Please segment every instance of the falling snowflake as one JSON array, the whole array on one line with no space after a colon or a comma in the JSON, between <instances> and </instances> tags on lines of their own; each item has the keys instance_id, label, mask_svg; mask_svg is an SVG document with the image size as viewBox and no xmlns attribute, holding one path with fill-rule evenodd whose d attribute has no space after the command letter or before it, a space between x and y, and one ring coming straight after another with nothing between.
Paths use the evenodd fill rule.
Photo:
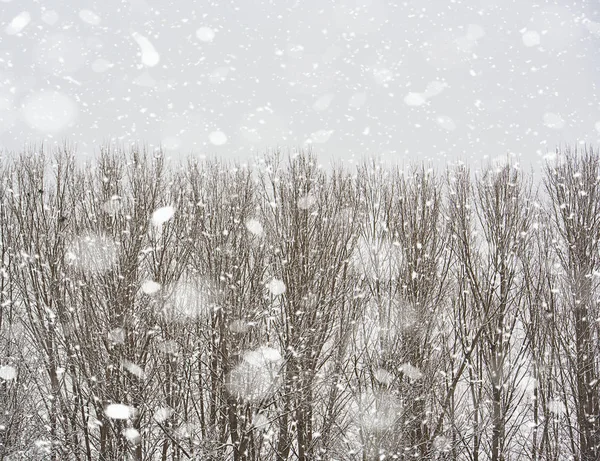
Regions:
<instances>
[{"instance_id":1,"label":"falling snowflake","mask_svg":"<svg viewBox=\"0 0 600 461\"><path fill-rule=\"evenodd\" d=\"M525 31L527 32L523 33L522 38L523 44L527 47L534 47L540 44L540 36L538 32L534 31Z\"/></svg>"},{"instance_id":2,"label":"falling snowflake","mask_svg":"<svg viewBox=\"0 0 600 461\"><path fill-rule=\"evenodd\" d=\"M103 211L105 211L108 215L112 216L116 216L121 211L123 206L122 204L121 197L117 195L113 195L111 199L105 202L102 206Z\"/></svg>"},{"instance_id":3,"label":"falling snowflake","mask_svg":"<svg viewBox=\"0 0 600 461\"><path fill-rule=\"evenodd\" d=\"M444 82L438 80L429 82L423 94L424 98L431 98L436 96L442 93L444 89L448 87L448 84Z\"/></svg>"},{"instance_id":4,"label":"falling snowflake","mask_svg":"<svg viewBox=\"0 0 600 461\"><path fill-rule=\"evenodd\" d=\"M133 375L140 379L144 379L146 378L146 374L142 367L136 364L126 360L125 359L122 363L124 369L126 370Z\"/></svg>"},{"instance_id":5,"label":"falling snowflake","mask_svg":"<svg viewBox=\"0 0 600 461\"><path fill-rule=\"evenodd\" d=\"M61 92L43 90L32 94L26 98L23 104L21 113L25 122L35 129L43 133L54 134L66 129L75 122L78 114L78 107L72 98Z\"/></svg>"},{"instance_id":6,"label":"falling snowflake","mask_svg":"<svg viewBox=\"0 0 600 461\"><path fill-rule=\"evenodd\" d=\"M226 387L229 393L239 398L249 401L257 401L267 397L276 391L280 382L279 377L279 371L282 361L281 356L277 350L267 347L263 347L255 350L248 351L243 355L243 359L228 375L226 381Z\"/></svg>"},{"instance_id":7,"label":"falling snowflake","mask_svg":"<svg viewBox=\"0 0 600 461\"><path fill-rule=\"evenodd\" d=\"M253 427L260 429L266 429L266 427L269 423L269 418L268 420L267 416L262 413L258 413L254 415L252 419L252 423Z\"/></svg>"},{"instance_id":8,"label":"falling snowflake","mask_svg":"<svg viewBox=\"0 0 600 461\"><path fill-rule=\"evenodd\" d=\"M298 202L298 208L302 209L303 210L307 210L309 209L316 204L317 200L316 199L313 195L309 194L307 194L299 199Z\"/></svg>"},{"instance_id":9,"label":"falling snowflake","mask_svg":"<svg viewBox=\"0 0 600 461\"><path fill-rule=\"evenodd\" d=\"M170 418L173 412L174 411L170 408L166 407L162 407L157 409L154 413L153 417L157 422L161 423L165 421L169 418Z\"/></svg>"},{"instance_id":10,"label":"falling snowflake","mask_svg":"<svg viewBox=\"0 0 600 461\"><path fill-rule=\"evenodd\" d=\"M142 64L149 67L153 67L157 65L160 60L160 56L150 41L144 36L134 31L131 35L138 45L140 49L141 55L141 60Z\"/></svg>"},{"instance_id":11,"label":"falling snowflake","mask_svg":"<svg viewBox=\"0 0 600 461\"><path fill-rule=\"evenodd\" d=\"M433 444L434 450L438 452L449 452L452 448L452 444L450 439L442 435L435 437Z\"/></svg>"},{"instance_id":12,"label":"falling snowflake","mask_svg":"<svg viewBox=\"0 0 600 461\"><path fill-rule=\"evenodd\" d=\"M267 347L260 347L258 349L246 352L243 357L245 361L255 366L262 366L271 363L277 362L282 359L281 355L279 351L273 348Z\"/></svg>"},{"instance_id":13,"label":"falling snowflake","mask_svg":"<svg viewBox=\"0 0 600 461\"><path fill-rule=\"evenodd\" d=\"M225 144L227 141L227 136L221 131L214 131L210 133L209 138L210 143L216 146L220 146Z\"/></svg>"},{"instance_id":14,"label":"falling snowflake","mask_svg":"<svg viewBox=\"0 0 600 461\"><path fill-rule=\"evenodd\" d=\"M109 419L125 420L130 419L134 414L134 409L128 405L122 404L109 404L105 409L105 414Z\"/></svg>"},{"instance_id":15,"label":"falling snowflake","mask_svg":"<svg viewBox=\"0 0 600 461\"><path fill-rule=\"evenodd\" d=\"M454 121L449 117L447 116L441 115L436 118L436 120L437 124L442 128L447 131L453 131L456 129L456 125Z\"/></svg>"},{"instance_id":16,"label":"falling snowflake","mask_svg":"<svg viewBox=\"0 0 600 461\"><path fill-rule=\"evenodd\" d=\"M15 35L19 33L29 24L31 20L31 16L29 12L24 11L20 13L12 19L10 23L6 27L4 32L8 35Z\"/></svg>"},{"instance_id":17,"label":"falling snowflake","mask_svg":"<svg viewBox=\"0 0 600 461\"><path fill-rule=\"evenodd\" d=\"M565 414L566 412L566 407L564 403L560 400L558 399L553 399L548 402L548 410L552 413L557 416L561 416Z\"/></svg>"},{"instance_id":18,"label":"falling snowflake","mask_svg":"<svg viewBox=\"0 0 600 461\"><path fill-rule=\"evenodd\" d=\"M48 9L50 10L45 10L42 14L41 18L43 22L51 26L55 24L59 19L59 15L58 14L55 10L52 10Z\"/></svg>"},{"instance_id":19,"label":"falling snowflake","mask_svg":"<svg viewBox=\"0 0 600 461\"><path fill-rule=\"evenodd\" d=\"M374 373L374 378L381 383L386 385L390 385L393 381L394 380L394 376L388 371L382 368L378 368Z\"/></svg>"},{"instance_id":20,"label":"falling snowflake","mask_svg":"<svg viewBox=\"0 0 600 461\"><path fill-rule=\"evenodd\" d=\"M203 27L198 28L196 31L196 36L200 41L205 42L211 42L214 40L215 36L215 32L212 28L203 26Z\"/></svg>"},{"instance_id":21,"label":"falling snowflake","mask_svg":"<svg viewBox=\"0 0 600 461\"><path fill-rule=\"evenodd\" d=\"M167 340L157 345L157 349L161 352L165 354L167 354L174 355L178 353L179 349L179 347L176 341L172 340Z\"/></svg>"},{"instance_id":22,"label":"falling snowflake","mask_svg":"<svg viewBox=\"0 0 600 461\"><path fill-rule=\"evenodd\" d=\"M154 281L150 280L144 280L146 281L142 282L141 287L142 292L148 295L152 295L156 293L161 289L161 285L158 283Z\"/></svg>"},{"instance_id":23,"label":"falling snowflake","mask_svg":"<svg viewBox=\"0 0 600 461\"><path fill-rule=\"evenodd\" d=\"M538 386L538 380L531 376L524 376L520 382L519 381L518 387L526 394L530 396L534 396L533 395Z\"/></svg>"},{"instance_id":24,"label":"falling snowflake","mask_svg":"<svg viewBox=\"0 0 600 461\"><path fill-rule=\"evenodd\" d=\"M361 108L365 103L367 98L366 93L362 92L358 93L356 93L352 95L348 101L348 105L352 108L357 109Z\"/></svg>"},{"instance_id":25,"label":"falling snowflake","mask_svg":"<svg viewBox=\"0 0 600 461\"><path fill-rule=\"evenodd\" d=\"M160 226L173 218L175 211L174 206L166 206L158 209L153 212L151 219L152 223L156 226Z\"/></svg>"},{"instance_id":26,"label":"falling snowflake","mask_svg":"<svg viewBox=\"0 0 600 461\"><path fill-rule=\"evenodd\" d=\"M267 284L267 288L273 296L279 296L285 293L286 291L286 286L282 280L275 278L274 278Z\"/></svg>"},{"instance_id":27,"label":"falling snowflake","mask_svg":"<svg viewBox=\"0 0 600 461\"><path fill-rule=\"evenodd\" d=\"M255 219L251 219L246 222L246 229L251 233L257 236L263 236L263 230L264 232L262 224L257 220Z\"/></svg>"},{"instance_id":28,"label":"falling snowflake","mask_svg":"<svg viewBox=\"0 0 600 461\"><path fill-rule=\"evenodd\" d=\"M98 58L92 62L91 68L93 72L98 73L102 73L115 66L108 60L102 58Z\"/></svg>"},{"instance_id":29,"label":"falling snowflake","mask_svg":"<svg viewBox=\"0 0 600 461\"><path fill-rule=\"evenodd\" d=\"M404 101L406 105L411 106L420 106L424 104L425 104L426 100L425 96L423 94L414 92L410 92L404 97Z\"/></svg>"},{"instance_id":30,"label":"falling snowflake","mask_svg":"<svg viewBox=\"0 0 600 461\"><path fill-rule=\"evenodd\" d=\"M368 279L375 280L391 280L399 275L403 259L401 249L393 243L381 238L372 238L361 237L353 251L350 262L356 271Z\"/></svg>"},{"instance_id":31,"label":"falling snowflake","mask_svg":"<svg viewBox=\"0 0 600 461\"><path fill-rule=\"evenodd\" d=\"M101 21L101 19L96 13L92 11L87 9L84 9L79 12L79 17L83 22L93 26L99 25Z\"/></svg>"},{"instance_id":32,"label":"falling snowflake","mask_svg":"<svg viewBox=\"0 0 600 461\"><path fill-rule=\"evenodd\" d=\"M313 132L307 140L306 142L307 144L316 143L326 143L334 132L334 130L318 130L320 131Z\"/></svg>"},{"instance_id":33,"label":"falling snowflake","mask_svg":"<svg viewBox=\"0 0 600 461\"><path fill-rule=\"evenodd\" d=\"M67 252L65 256L66 263L71 266L90 275L95 275L102 274L111 270L115 267L118 261L119 248L115 241L105 235L101 234L87 233L75 239L67 245Z\"/></svg>"},{"instance_id":34,"label":"falling snowflake","mask_svg":"<svg viewBox=\"0 0 600 461\"><path fill-rule=\"evenodd\" d=\"M3 365L5 366L0 366L0 379L6 380L7 381L15 379L17 376L17 371L15 367L8 365Z\"/></svg>"},{"instance_id":35,"label":"falling snowflake","mask_svg":"<svg viewBox=\"0 0 600 461\"><path fill-rule=\"evenodd\" d=\"M141 442L141 438L140 434L138 430L134 428L125 428L122 432L123 436L132 444L137 445Z\"/></svg>"},{"instance_id":36,"label":"falling snowflake","mask_svg":"<svg viewBox=\"0 0 600 461\"><path fill-rule=\"evenodd\" d=\"M564 128L565 122L561 115L556 113L548 112L544 114L543 119L544 124L549 128L557 130Z\"/></svg>"},{"instance_id":37,"label":"falling snowflake","mask_svg":"<svg viewBox=\"0 0 600 461\"><path fill-rule=\"evenodd\" d=\"M229 329L234 333L242 334L248 331L250 327L249 323L246 321L238 319L233 321L229 324Z\"/></svg>"},{"instance_id":38,"label":"falling snowflake","mask_svg":"<svg viewBox=\"0 0 600 461\"><path fill-rule=\"evenodd\" d=\"M329 93L322 96L314 102L312 106L313 110L314 110L318 112L325 111L330 105L334 98L334 94L330 93Z\"/></svg>"},{"instance_id":39,"label":"falling snowflake","mask_svg":"<svg viewBox=\"0 0 600 461\"><path fill-rule=\"evenodd\" d=\"M467 38L471 40L478 40L484 37L485 36L485 32L483 28L479 25L475 24L470 24L468 25L467 34Z\"/></svg>"},{"instance_id":40,"label":"falling snowflake","mask_svg":"<svg viewBox=\"0 0 600 461\"><path fill-rule=\"evenodd\" d=\"M370 432L379 432L389 430L397 420L401 411L400 401L391 393L386 391L366 391L359 395L354 401L352 405L354 414L356 415L357 420L365 431Z\"/></svg>"},{"instance_id":41,"label":"falling snowflake","mask_svg":"<svg viewBox=\"0 0 600 461\"><path fill-rule=\"evenodd\" d=\"M191 319L197 319L206 318L216 307L211 301L210 293L205 283L200 279L192 279L194 280L181 281L166 288L165 291L168 295L163 308L163 312L167 320L180 321L187 321Z\"/></svg>"},{"instance_id":42,"label":"falling snowflake","mask_svg":"<svg viewBox=\"0 0 600 461\"><path fill-rule=\"evenodd\" d=\"M123 344L126 336L125 331L123 328L115 328L108 332L108 340L112 342L114 344Z\"/></svg>"},{"instance_id":43,"label":"falling snowflake","mask_svg":"<svg viewBox=\"0 0 600 461\"><path fill-rule=\"evenodd\" d=\"M420 370L409 363L404 363L398 367L399 372L400 371L406 376L412 380L417 380L423 377L423 373Z\"/></svg>"}]
</instances>

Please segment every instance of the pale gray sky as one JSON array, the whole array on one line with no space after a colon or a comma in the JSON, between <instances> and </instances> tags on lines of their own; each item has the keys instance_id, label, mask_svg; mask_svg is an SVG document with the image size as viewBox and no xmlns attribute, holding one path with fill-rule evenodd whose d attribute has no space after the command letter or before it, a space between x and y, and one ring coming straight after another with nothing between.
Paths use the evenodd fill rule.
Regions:
<instances>
[{"instance_id":1,"label":"pale gray sky","mask_svg":"<svg viewBox=\"0 0 600 461\"><path fill-rule=\"evenodd\" d=\"M599 1L457 0L264 0L165 1L157 0L50 1L0 0L0 142L4 148L18 149L25 143L45 139L49 144L65 139L78 144L81 156L94 152L101 143L113 138L122 142L141 141L177 152L248 158L253 153L277 146L298 147L310 142L319 155L343 159L383 153L392 159L445 158L481 159L514 152L533 162L559 143L587 142L600 145L600 5Z\"/></svg>"}]
</instances>

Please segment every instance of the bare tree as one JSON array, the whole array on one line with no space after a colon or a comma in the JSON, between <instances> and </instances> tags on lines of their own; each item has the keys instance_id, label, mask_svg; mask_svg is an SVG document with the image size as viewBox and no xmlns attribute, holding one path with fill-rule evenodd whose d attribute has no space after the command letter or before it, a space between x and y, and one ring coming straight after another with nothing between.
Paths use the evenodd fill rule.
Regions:
<instances>
[{"instance_id":1,"label":"bare tree","mask_svg":"<svg viewBox=\"0 0 600 461\"><path fill-rule=\"evenodd\" d=\"M2 161L0 165L0 175L2 182L0 186L0 332L0 460L16 458L30 446L43 431L41 425L32 417L35 410L34 400L29 398L33 388L31 369L36 361L36 351L30 344L24 330L15 282L15 272L13 266L18 261L13 252L14 240L17 236L12 225L10 205L11 197L15 192L11 187L12 183L13 167L10 163Z\"/></svg>"},{"instance_id":2,"label":"bare tree","mask_svg":"<svg viewBox=\"0 0 600 461\"><path fill-rule=\"evenodd\" d=\"M450 196L450 218L453 228L454 251L457 259L457 278L461 291L459 299L463 307L458 333L463 345L463 354L469 365L469 383L473 400L473 457L478 458L481 445L489 440L489 451L492 460L504 460L509 456L514 429L508 424L511 420L518 423L524 415L517 413L524 391L518 387L527 377L526 349L522 341L513 341L524 299L523 282L523 251L527 244L531 221L530 186L526 183L522 173L509 163L496 169L489 167L481 176L472 192L468 170L459 170L454 178L454 189ZM484 439L482 418L489 419L491 427L490 439ZM488 399L492 407L483 414L482 403Z\"/></svg>"},{"instance_id":3,"label":"bare tree","mask_svg":"<svg viewBox=\"0 0 600 461\"><path fill-rule=\"evenodd\" d=\"M390 171L373 162L362 166L358 171L357 190L361 222L361 237L353 256L355 276L363 288L364 309L354 337L356 349L353 357L357 403L361 422L360 432L363 459L379 459L381 455L432 458L435 451L430 429L436 409L439 380L439 317L444 311L444 296L447 283L449 253L445 249L445 224L441 215L442 205L440 184L433 171L424 166Z\"/></svg>"},{"instance_id":4,"label":"bare tree","mask_svg":"<svg viewBox=\"0 0 600 461\"><path fill-rule=\"evenodd\" d=\"M276 451L278 460L287 460L291 452L299 460L316 459L316 434L322 434L318 424L325 428L331 427L332 421L316 420L315 388L319 371L328 357L336 356L335 350L326 350L326 346L337 331L343 338L346 334L338 329L348 318L344 311L347 307L348 294L351 290L351 282L347 269L347 263L355 226L347 221L348 185L339 175L334 181L317 165L316 158L309 152L291 158L286 170L282 170L275 155L269 169L261 176L263 195L263 212L266 234L272 243L267 284L274 298L276 310L274 328L281 348L285 351L283 381L278 419L279 431ZM343 348L343 341L333 346ZM321 417L332 415L331 410Z\"/></svg>"},{"instance_id":5,"label":"bare tree","mask_svg":"<svg viewBox=\"0 0 600 461\"><path fill-rule=\"evenodd\" d=\"M523 259L528 262L524 266L524 288L526 309L522 311L522 320L528 351L531 361L531 373L537 384L533 392L530 420L533 434L520 445L522 454L533 460L558 460L563 452L564 441L570 439L569 433L563 434L564 427L569 428L572 424L563 424L562 419L569 416L560 408L566 407L561 389L567 384L563 379L564 373L558 328L562 325L556 299L557 286L560 282L560 275L555 269L558 259L554 256L552 240L552 229L542 224L546 222L547 216L540 203L532 229L531 243L524 251Z\"/></svg>"},{"instance_id":6,"label":"bare tree","mask_svg":"<svg viewBox=\"0 0 600 461\"><path fill-rule=\"evenodd\" d=\"M557 326L563 330L557 334L571 376L570 383L573 394L577 419L577 427L573 429L578 438L576 447L572 447L574 456L582 461L596 460L600 455L600 431L599 362L598 323L594 321L598 316L597 287L596 277L599 261L600 217L600 160L596 151L586 149L582 152L572 151L559 152L556 164L547 166L544 181L551 203L552 228L556 231L555 250L563 270L563 282L560 287L565 291L559 302L563 305L561 311L568 323L562 322Z\"/></svg>"},{"instance_id":7,"label":"bare tree","mask_svg":"<svg viewBox=\"0 0 600 461\"><path fill-rule=\"evenodd\" d=\"M376 162L364 163L354 172L320 167L314 153L268 154L250 166L212 160L170 164L159 151L103 146L96 161L79 167L70 145L49 154L34 148L0 166L0 459L181 461L195 459L222 461L360 459L493 460L596 460L600 441L598 288L600 159L594 150L559 153L559 160L545 169L543 196L533 192L533 178L511 163L487 167L473 177L466 166L449 169L446 182L424 165L392 170Z\"/></svg>"}]
</instances>

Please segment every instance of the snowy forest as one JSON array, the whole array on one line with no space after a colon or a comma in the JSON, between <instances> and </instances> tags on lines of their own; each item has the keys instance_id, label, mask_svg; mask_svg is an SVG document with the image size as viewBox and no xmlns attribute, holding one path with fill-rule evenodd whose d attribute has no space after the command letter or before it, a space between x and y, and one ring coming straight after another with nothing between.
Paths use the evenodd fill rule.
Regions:
<instances>
[{"instance_id":1,"label":"snowy forest","mask_svg":"<svg viewBox=\"0 0 600 461\"><path fill-rule=\"evenodd\" d=\"M104 146L93 162L82 164L71 146L47 152L33 147L3 158L0 164L0 460L99 461L269 460L596 461L600 458L600 315L598 304L600 265L600 151L590 148L561 150L538 171L528 172L512 158L471 166L461 162L442 168L416 163L400 167L367 160L355 166L322 166L313 152L269 153L247 164L211 159L168 160L159 150Z\"/></svg>"}]
</instances>

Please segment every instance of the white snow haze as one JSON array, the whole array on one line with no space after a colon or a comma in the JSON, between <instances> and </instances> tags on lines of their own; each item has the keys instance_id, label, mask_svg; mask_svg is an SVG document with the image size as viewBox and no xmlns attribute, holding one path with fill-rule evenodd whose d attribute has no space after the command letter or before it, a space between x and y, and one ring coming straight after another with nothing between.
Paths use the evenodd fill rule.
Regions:
<instances>
[{"instance_id":1,"label":"white snow haze","mask_svg":"<svg viewBox=\"0 0 600 461\"><path fill-rule=\"evenodd\" d=\"M560 143L599 142L600 100L597 88L600 78L600 10L596 1L447 1L333 0L222 2L116 0L88 3L66 0L50 5L31 0L1 2L0 76L0 145L14 151L26 143L43 142L49 146L72 141L82 158L92 154L108 140L124 144L139 142L166 149L171 155L222 155L243 160L271 148L311 146L319 155L340 159L377 155L400 161L426 157L435 160L492 158L512 152L533 163Z\"/></svg>"}]
</instances>

